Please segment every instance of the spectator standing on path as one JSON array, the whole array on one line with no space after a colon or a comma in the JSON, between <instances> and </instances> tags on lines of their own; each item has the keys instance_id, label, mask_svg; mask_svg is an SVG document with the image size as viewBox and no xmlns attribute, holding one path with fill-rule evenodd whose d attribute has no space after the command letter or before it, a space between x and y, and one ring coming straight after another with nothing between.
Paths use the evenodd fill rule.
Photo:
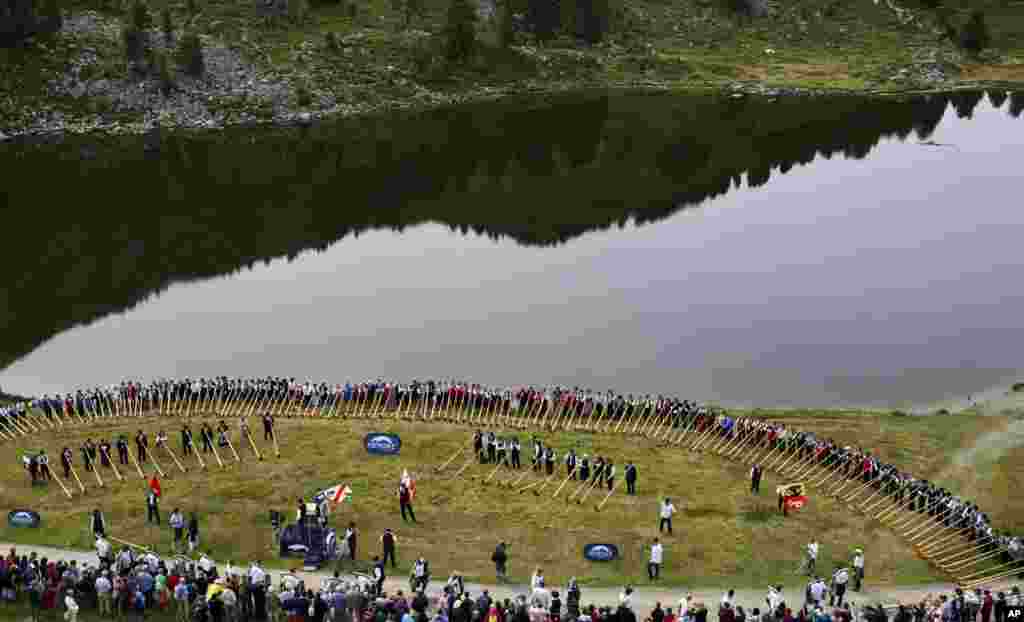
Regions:
<instances>
[{"instance_id":1,"label":"spectator standing on path","mask_svg":"<svg viewBox=\"0 0 1024 622\"><path fill-rule=\"evenodd\" d=\"M654 608L652 610L649 616L650 622L663 622L665 615L660 602L655 602Z\"/></svg>"},{"instance_id":2,"label":"spectator standing on path","mask_svg":"<svg viewBox=\"0 0 1024 622\"><path fill-rule=\"evenodd\" d=\"M658 538L655 538L651 546L648 567L649 580L654 581L660 578L660 570L663 560L663 547Z\"/></svg>"},{"instance_id":3,"label":"spectator standing on path","mask_svg":"<svg viewBox=\"0 0 1024 622\"><path fill-rule=\"evenodd\" d=\"M403 482L399 487L399 496L402 519L404 521L408 520L406 516L407 512L412 523L417 523L412 504L412 497L409 488Z\"/></svg>"},{"instance_id":4,"label":"spectator standing on path","mask_svg":"<svg viewBox=\"0 0 1024 622\"><path fill-rule=\"evenodd\" d=\"M381 562L382 566L386 564L390 558L392 569L396 567L395 549L397 541L397 539L389 528L386 528L380 539L382 547L383 558Z\"/></svg>"},{"instance_id":5,"label":"spectator standing on path","mask_svg":"<svg viewBox=\"0 0 1024 622\"><path fill-rule=\"evenodd\" d=\"M175 508L169 516L168 522L173 532L173 541L172 548L173 552L178 552L182 548L185 524L185 519L179 508Z\"/></svg>"},{"instance_id":6,"label":"spectator standing on path","mask_svg":"<svg viewBox=\"0 0 1024 622\"><path fill-rule=\"evenodd\" d=\"M161 524L159 512L158 497L154 491L151 488L148 492L146 499L147 515L147 523L155 523L159 526Z\"/></svg>"},{"instance_id":7,"label":"spectator standing on path","mask_svg":"<svg viewBox=\"0 0 1024 622\"><path fill-rule=\"evenodd\" d=\"M373 569L373 575L375 583L375 593L378 597L382 592L383 585L386 578L385 567L385 563L378 558L380 557L374 556L373 560L374 564Z\"/></svg>"},{"instance_id":8,"label":"spectator standing on path","mask_svg":"<svg viewBox=\"0 0 1024 622\"><path fill-rule=\"evenodd\" d=\"M112 584L109 578L109 572L105 571L95 580L95 588L97 596L98 612L100 617L109 616L112 614L111 601L112 603Z\"/></svg>"},{"instance_id":9,"label":"spectator standing on path","mask_svg":"<svg viewBox=\"0 0 1024 622\"><path fill-rule=\"evenodd\" d=\"M830 606L834 606L841 607L843 603L843 599L847 588L847 584L849 580L849 572L847 568L840 568L833 574L832 581L833 586L830 598Z\"/></svg>"},{"instance_id":10,"label":"spectator standing on path","mask_svg":"<svg viewBox=\"0 0 1024 622\"><path fill-rule=\"evenodd\" d=\"M506 543L502 541L497 546L491 558L495 565L497 581L499 584L505 582L507 579L507 547Z\"/></svg>"},{"instance_id":11,"label":"spectator standing on path","mask_svg":"<svg viewBox=\"0 0 1024 622\"><path fill-rule=\"evenodd\" d=\"M348 548L350 560L355 562L357 547L357 532L355 522L350 522L348 527L345 533L345 537Z\"/></svg>"},{"instance_id":12,"label":"spectator standing on path","mask_svg":"<svg viewBox=\"0 0 1024 622\"><path fill-rule=\"evenodd\" d=\"M106 528L105 521L100 509L96 508L91 515L90 526L92 533L98 538L105 537L105 530Z\"/></svg>"},{"instance_id":13,"label":"spectator standing on path","mask_svg":"<svg viewBox=\"0 0 1024 622\"><path fill-rule=\"evenodd\" d=\"M199 526L197 517L195 512L192 511L187 530L188 532L188 549L190 554L194 552L198 545L199 539Z\"/></svg>"},{"instance_id":14,"label":"spectator standing on path","mask_svg":"<svg viewBox=\"0 0 1024 622\"><path fill-rule=\"evenodd\" d=\"M173 595L176 606L176 622L189 622L190 615L189 591L186 581L182 580L175 585Z\"/></svg>"},{"instance_id":15,"label":"spectator standing on path","mask_svg":"<svg viewBox=\"0 0 1024 622\"><path fill-rule=\"evenodd\" d=\"M672 525L672 517L676 510L675 506L671 502L670 498L665 498L665 499L661 506L660 512L659 533L662 533L666 526L669 535L673 534Z\"/></svg>"},{"instance_id":16,"label":"spectator standing on path","mask_svg":"<svg viewBox=\"0 0 1024 622\"><path fill-rule=\"evenodd\" d=\"M864 555L862 549L858 548L854 550L854 555L852 563L853 569L853 591L857 592L861 592L862 583L864 576Z\"/></svg>"},{"instance_id":17,"label":"spectator standing on path","mask_svg":"<svg viewBox=\"0 0 1024 622\"><path fill-rule=\"evenodd\" d=\"M77 622L77 617L79 610L79 606L75 598L75 593L73 589L69 589L66 593L65 598L65 606L66 610L63 617L66 622Z\"/></svg>"},{"instance_id":18,"label":"spectator standing on path","mask_svg":"<svg viewBox=\"0 0 1024 622\"><path fill-rule=\"evenodd\" d=\"M626 585L623 591L620 595L620 607L631 611L633 606L632 602L633 594L633 589L630 585Z\"/></svg>"}]
</instances>

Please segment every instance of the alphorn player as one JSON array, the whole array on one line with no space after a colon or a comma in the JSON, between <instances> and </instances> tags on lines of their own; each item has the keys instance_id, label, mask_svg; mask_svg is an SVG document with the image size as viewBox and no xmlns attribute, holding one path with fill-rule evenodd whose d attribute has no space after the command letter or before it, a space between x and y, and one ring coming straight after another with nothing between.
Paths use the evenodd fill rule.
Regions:
<instances>
[{"instance_id":1,"label":"alphorn player","mask_svg":"<svg viewBox=\"0 0 1024 622\"><path fill-rule=\"evenodd\" d=\"M576 475L577 457L574 449L570 449L565 456L565 462L567 477L574 480L576 479Z\"/></svg>"},{"instance_id":2,"label":"alphorn player","mask_svg":"<svg viewBox=\"0 0 1024 622\"><path fill-rule=\"evenodd\" d=\"M110 442L106 439L102 439L99 446L100 452L100 456L99 456L101 465L107 468L111 467L110 453L111 449Z\"/></svg>"},{"instance_id":3,"label":"alphorn player","mask_svg":"<svg viewBox=\"0 0 1024 622\"><path fill-rule=\"evenodd\" d=\"M41 478L47 481L51 480L51 474L49 466L48 457L45 450L41 449L36 459L38 464L39 474Z\"/></svg>"},{"instance_id":4,"label":"alphorn player","mask_svg":"<svg viewBox=\"0 0 1024 622\"><path fill-rule=\"evenodd\" d=\"M273 433L274 419L271 413L268 410L264 415L262 419L263 426L264 432L264 440L268 441L273 439Z\"/></svg>"},{"instance_id":5,"label":"alphorn player","mask_svg":"<svg viewBox=\"0 0 1024 622\"><path fill-rule=\"evenodd\" d=\"M140 463L144 463L147 461L148 439L145 433L140 429L136 435L135 440L137 447L137 455Z\"/></svg>"},{"instance_id":6,"label":"alphorn player","mask_svg":"<svg viewBox=\"0 0 1024 622\"><path fill-rule=\"evenodd\" d=\"M86 471L92 471L93 467L88 444L88 440L80 449L83 459L83 464Z\"/></svg>"},{"instance_id":7,"label":"alphorn player","mask_svg":"<svg viewBox=\"0 0 1024 622\"><path fill-rule=\"evenodd\" d=\"M161 429L158 433L155 439L155 446L159 448L164 446L166 444L168 437L164 430Z\"/></svg>"},{"instance_id":8,"label":"alphorn player","mask_svg":"<svg viewBox=\"0 0 1024 622\"><path fill-rule=\"evenodd\" d=\"M218 436L218 446L223 447L227 447L229 443L228 442L227 435L228 427L224 421L220 421L217 428Z\"/></svg>"},{"instance_id":9,"label":"alphorn player","mask_svg":"<svg viewBox=\"0 0 1024 622\"><path fill-rule=\"evenodd\" d=\"M61 464L64 471L64 477L70 480L71 474L72 463L73 457L73 452L69 447L65 446L61 453Z\"/></svg>"},{"instance_id":10,"label":"alphorn player","mask_svg":"<svg viewBox=\"0 0 1024 622\"><path fill-rule=\"evenodd\" d=\"M193 434L188 424L185 424L182 429L181 434L181 442L184 455L191 455L193 451Z\"/></svg>"},{"instance_id":11,"label":"alphorn player","mask_svg":"<svg viewBox=\"0 0 1024 622\"><path fill-rule=\"evenodd\" d=\"M627 495L636 495L636 490L637 468L631 461L626 464L624 474L627 487Z\"/></svg>"},{"instance_id":12,"label":"alphorn player","mask_svg":"<svg viewBox=\"0 0 1024 622\"><path fill-rule=\"evenodd\" d=\"M615 469L614 464L610 458L605 464L604 473L604 477L607 487L609 491L613 490L614 485Z\"/></svg>"},{"instance_id":13,"label":"alphorn player","mask_svg":"<svg viewBox=\"0 0 1024 622\"><path fill-rule=\"evenodd\" d=\"M119 437L116 443L119 457L119 463L126 466L129 464L128 449L128 442L123 433Z\"/></svg>"},{"instance_id":14,"label":"alphorn player","mask_svg":"<svg viewBox=\"0 0 1024 622\"><path fill-rule=\"evenodd\" d=\"M213 431L209 424L204 422L201 428L201 437L203 444L203 453L209 453L213 451Z\"/></svg>"}]
</instances>

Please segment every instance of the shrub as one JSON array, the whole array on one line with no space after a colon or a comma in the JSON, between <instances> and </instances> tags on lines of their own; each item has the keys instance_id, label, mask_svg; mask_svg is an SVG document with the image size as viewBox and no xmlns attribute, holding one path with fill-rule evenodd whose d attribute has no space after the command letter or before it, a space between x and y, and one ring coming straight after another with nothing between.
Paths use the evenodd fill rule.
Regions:
<instances>
[{"instance_id":1,"label":"shrub","mask_svg":"<svg viewBox=\"0 0 1024 622\"><path fill-rule=\"evenodd\" d=\"M960 46L964 49L976 55L991 44L991 38L983 12L979 10L974 10L971 15L968 21L962 29L960 33Z\"/></svg>"},{"instance_id":2,"label":"shrub","mask_svg":"<svg viewBox=\"0 0 1024 622\"><path fill-rule=\"evenodd\" d=\"M203 56L202 45L200 38L196 33L188 33L182 37L177 50L177 64L186 74L194 77L198 77L202 76L205 70L205 61Z\"/></svg>"},{"instance_id":3,"label":"shrub","mask_svg":"<svg viewBox=\"0 0 1024 622\"><path fill-rule=\"evenodd\" d=\"M169 7L165 6L161 13L161 27L165 40L167 46L169 47L173 44L174 32L174 28L172 18Z\"/></svg>"},{"instance_id":4,"label":"shrub","mask_svg":"<svg viewBox=\"0 0 1024 622\"><path fill-rule=\"evenodd\" d=\"M334 31L329 31L325 36L325 48L332 53L336 53L340 51L341 47L339 39L337 35Z\"/></svg>"},{"instance_id":5,"label":"shrub","mask_svg":"<svg viewBox=\"0 0 1024 622\"><path fill-rule=\"evenodd\" d=\"M301 107L307 107L311 106L313 101L312 94L309 89L305 84L300 84L296 89L295 93L297 104Z\"/></svg>"},{"instance_id":6,"label":"shrub","mask_svg":"<svg viewBox=\"0 0 1024 622\"><path fill-rule=\"evenodd\" d=\"M476 49L476 12L471 0L451 0L447 16L447 21L444 29L445 41L445 55L448 60L454 62L464 62L471 59Z\"/></svg>"},{"instance_id":7,"label":"shrub","mask_svg":"<svg viewBox=\"0 0 1024 622\"><path fill-rule=\"evenodd\" d=\"M149 29L152 25L152 17L146 4L141 0L135 0L132 6L131 13L132 18L131 21L132 25L136 30L145 31Z\"/></svg>"},{"instance_id":8,"label":"shrub","mask_svg":"<svg viewBox=\"0 0 1024 622\"><path fill-rule=\"evenodd\" d=\"M499 45L503 48L507 48L515 44L515 19L512 4L512 0L502 0L499 27Z\"/></svg>"},{"instance_id":9,"label":"shrub","mask_svg":"<svg viewBox=\"0 0 1024 622\"><path fill-rule=\"evenodd\" d=\"M142 32L130 25L122 28L122 39L124 47L125 57L128 63L137 63L141 62L144 52L145 47L145 39Z\"/></svg>"},{"instance_id":10,"label":"shrub","mask_svg":"<svg viewBox=\"0 0 1024 622\"><path fill-rule=\"evenodd\" d=\"M1017 382L1012 385L1012 391L1015 392L1024 392L1024 382Z\"/></svg>"},{"instance_id":11,"label":"shrub","mask_svg":"<svg viewBox=\"0 0 1024 622\"><path fill-rule=\"evenodd\" d=\"M309 8L308 0L288 0L288 17L290 21L296 24L299 24L305 21Z\"/></svg>"},{"instance_id":12,"label":"shrub","mask_svg":"<svg viewBox=\"0 0 1024 622\"><path fill-rule=\"evenodd\" d=\"M186 8L187 12L190 17L196 15L198 12L198 7L195 0L187 0L186 4Z\"/></svg>"},{"instance_id":13,"label":"shrub","mask_svg":"<svg viewBox=\"0 0 1024 622\"><path fill-rule=\"evenodd\" d=\"M156 62L161 93L166 97L170 95L174 87L174 83L167 58L167 54L159 53L156 58Z\"/></svg>"}]
</instances>

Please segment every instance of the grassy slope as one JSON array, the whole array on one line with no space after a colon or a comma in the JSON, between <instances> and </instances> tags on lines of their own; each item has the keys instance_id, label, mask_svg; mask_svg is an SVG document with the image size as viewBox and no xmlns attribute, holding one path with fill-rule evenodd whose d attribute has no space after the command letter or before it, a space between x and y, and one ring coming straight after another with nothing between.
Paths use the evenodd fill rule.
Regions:
<instances>
[{"instance_id":1,"label":"grassy slope","mask_svg":"<svg viewBox=\"0 0 1024 622\"><path fill-rule=\"evenodd\" d=\"M478 62L448 73L420 63L430 34L442 30L448 0L425 0L426 15L413 21L412 31L402 31L402 17L390 0L356 0L357 14L351 18L347 1L316 4L303 21L269 20L260 14L251 0L199 0L201 14L192 22L198 31L225 40L293 85L334 94L342 104L403 102L427 106L450 100L451 94L481 95L489 90L507 92L600 85L653 84L689 89L714 87L737 80L754 80L770 85L896 90L914 85L889 82L899 69L915 61L937 59L962 66L962 80L1024 81L1024 5L997 0L949 0L955 21L979 5L989 11L994 38L993 49L981 62L965 59L948 44L939 45L933 18L912 0L906 5L921 17L913 24L903 25L885 4L864 0L801 0L774 3L775 16L743 24L724 11L717 0L617 0L614 31L605 44L591 49L564 38L538 50L530 46L502 52L488 45ZM16 94L12 100L0 101L0 111L16 121L25 111L45 98L44 84L86 48L97 53L101 61L90 72L96 77L119 77L124 70L118 41L95 37L79 41L38 42L23 50L0 50L0 64L14 70L0 73L0 90ZM66 0L69 11L95 9L115 18L121 15L119 0ZM109 104L95 98L84 101L47 102L69 112L109 113ZM186 22L185 0L149 0L156 16L163 6L170 6L177 26ZM245 109L257 115L267 111L244 101L219 101L224 110ZM332 52L324 48L325 35L331 31L343 38L343 50ZM484 26L482 40L494 41L493 27Z\"/></svg>"},{"instance_id":2,"label":"grassy slope","mask_svg":"<svg viewBox=\"0 0 1024 622\"><path fill-rule=\"evenodd\" d=\"M439 424L311 421L282 421L283 458L199 474L175 475L165 482L164 513L176 506L200 512L204 539L218 559L271 558L268 509L290 509L295 498L341 481L353 485L355 502L333 518L335 526L355 519L361 530L364 556L385 526L398 528L400 561L404 568L413 557L426 555L439 575L455 569L485 580L491 579L490 552L499 538L512 543L512 575L522 581L535 565L542 565L557 583L572 575L591 585L640 581L644 574L643 546L655 536L657 499L670 494L683 507L675 535L667 544L666 582L690 585L762 585L769 581L792 582L801 547L812 535L821 539L825 569L843 560L853 546L865 545L871 560L873 580L885 584L923 582L938 578L895 534L818 494L807 510L785 522L774 513L773 487L781 482L769 475L759 499L747 495L745 466L681 451L655 450L651 441L566 432L547 439L563 450L574 442L584 451L614 456L620 468L629 457L639 465L641 495L632 500L618 495L599 513L595 513L596 491L582 508L557 501L538 509L544 498L430 473L430 466L440 463L468 439L468 430ZM807 411L769 414L848 442L860 442L918 474L933 474L944 468L950 451L1008 423L1004 417L901 417L888 415ZM94 506L103 507L116 535L141 544L169 546L168 530L145 527L143 511L144 485L138 477L69 503L55 485L44 491L31 488L16 461L8 460L0 470L5 485L0 492L0 508L33 507L43 514L45 529L34 531L0 528L0 539L88 548L87 513ZM418 527L405 528L399 520L393 491L403 467L418 473ZM367 458L359 440L369 430L391 429L404 435L402 456ZM581 547L588 542L613 542L624 551L624 560L608 565L589 564L581 559ZM1001 524L1012 510L997 489L976 491L975 499ZM84 437L81 431L67 432L59 442L79 443ZM483 477L490 468L472 465L465 475ZM108 431L132 434L137 425L118 425ZM55 457L60 448L55 438L45 445ZM91 475L82 473L88 487L96 488ZM1013 455L1006 467L1018 466L1020 456ZM166 455L161 466L174 469Z\"/></svg>"}]
</instances>

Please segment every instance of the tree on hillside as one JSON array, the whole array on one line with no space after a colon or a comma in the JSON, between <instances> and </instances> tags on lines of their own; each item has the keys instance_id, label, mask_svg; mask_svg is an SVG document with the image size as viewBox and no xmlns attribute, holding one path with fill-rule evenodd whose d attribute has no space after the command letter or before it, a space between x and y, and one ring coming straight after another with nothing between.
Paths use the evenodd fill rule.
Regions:
<instances>
[{"instance_id":1,"label":"tree on hillside","mask_svg":"<svg viewBox=\"0 0 1024 622\"><path fill-rule=\"evenodd\" d=\"M559 0L527 0L526 22L539 41L547 41L553 38L561 28L561 9Z\"/></svg>"},{"instance_id":2,"label":"tree on hillside","mask_svg":"<svg viewBox=\"0 0 1024 622\"><path fill-rule=\"evenodd\" d=\"M610 5L609 0L578 0L580 9L578 13L579 27L577 31L586 42L592 45L601 42L609 30L610 18Z\"/></svg>"},{"instance_id":3,"label":"tree on hillside","mask_svg":"<svg viewBox=\"0 0 1024 622\"><path fill-rule=\"evenodd\" d=\"M195 32L184 35L181 39L176 54L176 60L179 67L187 74L193 77L201 77L205 70L205 60L203 55L202 44L198 35Z\"/></svg>"},{"instance_id":4,"label":"tree on hillside","mask_svg":"<svg viewBox=\"0 0 1024 622\"><path fill-rule=\"evenodd\" d=\"M507 48L511 46L515 43L515 34L514 13L512 4L512 0L501 0L501 9L499 27L499 43L502 48Z\"/></svg>"},{"instance_id":5,"label":"tree on hillside","mask_svg":"<svg viewBox=\"0 0 1024 622\"><path fill-rule=\"evenodd\" d=\"M446 24L444 29L445 57L451 62L465 62L472 58L476 50L476 11L472 0L452 0L448 10Z\"/></svg>"},{"instance_id":6,"label":"tree on hillside","mask_svg":"<svg viewBox=\"0 0 1024 622\"><path fill-rule=\"evenodd\" d=\"M423 0L393 0L393 9L402 14L403 22L403 29L408 29L410 26L414 17L423 18L426 14L426 7Z\"/></svg>"},{"instance_id":7,"label":"tree on hillside","mask_svg":"<svg viewBox=\"0 0 1024 622\"><path fill-rule=\"evenodd\" d=\"M960 33L960 46L973 54L977 54L991 45L991 38L985 18L984 13L980 10L974 10L971 15L968 21L962 29Z\"/></svg>"},{"instance_id":8,"label":"tree on hillside","mask_svg":"<svg viewBox=\"0 0 1024 622\"><path fill-rule=\"evenodd\" d=\"M12 46L22 40L37 35L58 32L62 26L62 19L59 6L55 0L7 0L0 5L0 47Z\"/></svg>"}]
</instances>

